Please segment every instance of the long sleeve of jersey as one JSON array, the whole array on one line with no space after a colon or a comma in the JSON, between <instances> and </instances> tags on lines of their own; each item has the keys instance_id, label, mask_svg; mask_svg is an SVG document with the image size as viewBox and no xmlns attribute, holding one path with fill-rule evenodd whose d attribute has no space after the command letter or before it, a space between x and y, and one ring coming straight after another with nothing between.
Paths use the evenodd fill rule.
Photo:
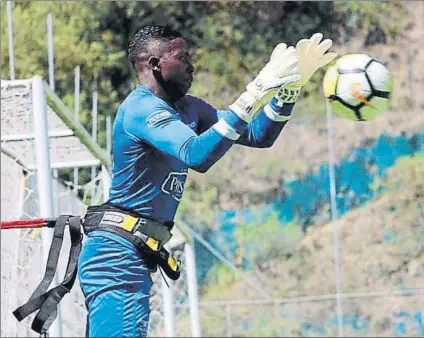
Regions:
<instances>
[{"instance_id":1,"label":"long sleeve of jersey","mask_svg":"<svg viewBox=\"0 0 424 338\"><path fill-rule=\"evenodd\" d=\"M235 143L256 148L268 148L272 146L280 134L287 122L293 108L295 104L287 104L280 108L277 107L275 111L272 109L272 105L267 106L260 111L250 123L245 125L240 137ZM227 111L221 111L220 117L225 117L231 112Z\"/></svg>"},{"instance_id":2,"label":"long sleeve of jersey","mask_svg":"<svg viewBox=\"0 0 424 338\"><path fill-rule=\"evenodd\" d=\"M179 159L190 168L202 172L206 171L228 151L238 137L234 130L243 129L244 122L240 119L235 119L229 116L223 116L202 133L198 135L178 117L178 113L170 107L166 105L155 105L148 107L149 103L148 101L141 111L137 109L130 109L124 112L124 119L123 124L125 132L132 137L152 145L161 152L165 153Z\"/></svg>"},{"instance_id":3,"label":"long sleeve of jersey","mask_svg":"<svg viewBox=\"0 0 424 338\"><path fill-rule=\"evenodd\" d=\"M266 148L271 147L280 134L287 122L294 106L294 104L286 104L282 107L278 107L276 102L273 98L270 103L261 110L249 124L242 125L242 129L236 131L242 135L236 141L237 144L257 148ZM200 104L198 105L202 107L202 125L200 125L200 131L205 130L215 123L219 118L223 118L233 120L235 114L230 110L217 110L213 107L200 99L195 98Z\"/></svg>"},{"instance_id":4,"label":"long sleeve of jersey","mask_svg":"<svg viewBox=\"0 0 424 338\"><path fill-rule=\"evenodd\" d=\"M115 117L113 129L113 153L112 180L108 203L112 205L134 211L162 222L173 220L183 194L189 168L202 172L206 171L224 155L239 138L243 143L255 145L264 144L266 138L275 139L282 127L282 122L274 131L273 120L280 119L280 110L263 110L249 126L230 110L221 112L221 116L217 115L217 110L199 99L187 95L172 106L158 97L144 86L138 85L121 104Z\"/></svg>"}]
</instances>

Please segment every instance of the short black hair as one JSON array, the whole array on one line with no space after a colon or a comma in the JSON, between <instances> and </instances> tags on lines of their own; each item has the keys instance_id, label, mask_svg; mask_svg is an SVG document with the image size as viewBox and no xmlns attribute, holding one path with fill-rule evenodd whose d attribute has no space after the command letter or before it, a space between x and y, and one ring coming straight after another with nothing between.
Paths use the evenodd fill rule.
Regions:
<instances>
[{"instance_id":1,"label":"short black hair","mask_svg":"<svg viewBox=\"0 0 424 338\"><path fill-rule=\"evenodd\" d=\"M146 25L139 28L135 33L130 41L128 48L128 57L133 67L135 67L136 59L139 54L143 52L148 52L150 42L155 40L170 41L177 38L182 37L182 36L178 31L174 30L167 26L155 25Z\"/></svg>"}]
</instances>

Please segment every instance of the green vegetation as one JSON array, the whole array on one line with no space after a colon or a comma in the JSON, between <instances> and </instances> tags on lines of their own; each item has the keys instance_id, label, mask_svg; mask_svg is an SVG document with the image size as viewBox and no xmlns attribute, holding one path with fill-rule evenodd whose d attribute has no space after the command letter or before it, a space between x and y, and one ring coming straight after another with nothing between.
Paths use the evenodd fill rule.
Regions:
<instances>
[{"instance_id":1,"label":"green vegetation","mask_svg":"<svg viewBox=\"0 0 424 338\"><path fill-rule=\"evenodd\" d=\"M401 25L397 24L403 17L403 2L386 3L316 2L135 2L117 1L113 2L35 2L15 2L13 10L16 78L28 78L38 74L47 79L47 56L46 15L49 11L53 14L56 87L59 95L72 111L74 103L74 67L81 65L82 88L80 118L82 123L90 130L91 92L97 87L99 94L99 143L105 146L104 118L114 114L120 102L134 85L134 75L126 58L126 49L129 38L138 26L149 23L168 24L184 33L192 47L197 76L191 92L220 107L224 107L229 104L263 65L274 45L282 41L292 44L316 31L321 31L336 41L341 40L347 22L349 34L371 34L376 27L386 36L393 38L401 31ZM1 29L2 79L9 78L7 24L2 24ZM318 81L305 88L305 97L318 90ZM1 2L1 20L6 23L6 4Z\"/></svg>"},{"instance_id":2,"label":"green vegetation","mask_svg":"<svg viewBox=\"0 0 424 338\"><path fill-rule=\"evenodd\" d=\"M258 266L267 262L272 259L291 255L295 245L302 236L301 228L298 224L290 223L282 226L276 213L268 219L266 223L254 225L252 224L238 224L235 236L237 245L236 256L236 261L241 262L247 262L249 265Z\"/></svg>"},{"instance_id":3,"label":"green vegetation","mask_svg":"<svg viewBox=\"0 0 424 338\"><path fill-rule=\"evenodd\" d=\"M149 23L168 24L182 32L191 46L196 72L191 94L197 95L221 109L232 102L264 64L273 47L281 41L291 44L318 31L333 39L342 53L351 48L367 51L373 47L396 46L393 58L386 49L379 53L394 61L393 70L405 71L397 79L398 86L406 86L405 68L398 56L406 46L399 43L408 31L415 4L402 1L381 2L349 1L290 2L244 1L213 2L161 2L89 1L13 2L16 78L29 78L37 74L47 79L46 13L53 13L56 86L56 92L72 111L74 107L74 68L79 64L82 74L80 122L91 131L91 94L96 87L99 92L99 143L105 148L106 138L104 125L106 116L113 117L120 102L135 84L134 74L126 58L126 48L129 38L138 26ZM337 222L342 242L343 290L356 292L358 288L373 290L407 287L423 284L423 278L415 267L424 261L424 157L416 156L402 159L384 176L375 181L372 188L384 193L363 207L349 212ZM303 92L290 125L272 149L259 151L236 147L204 176L192 172L177 216L199 230L216 227L216 214L221 210L247 208L264 204L284 194L281 188L285 180L293 179L316 169L318 164L327 161L326 130L322 125L325 108L320 89L323 70L316 74ZM308 227L306 235L295 222L282 227L275 215L262 225L240 224L235 235L235 265L250 268L249 275L259 280L268 293L277 298L304 295L334 293L334 274L332 244L332 224ZM313 304L290 306L269 311L259 306L252 308L241 307L232 313L234 335L243 336L336 334L334 326L320 327L316 323L326 323L335 306L332 301ZM400 132L409 129L412 123L422 127L422 119L401 111L385 121L379 130L371 120L367 125L335 124L337 148L345 156L354 143L373 141L379 131L387 131L385 123ZM202 287L202 300L237 299L258 299L256 291L248 290L228 267L218 263L209 271L207 282ZM387 316L390 310L384 300L359 303L347 302L344 310L368 315L373 332L381 336L387 335ZM226 315L222 308L202 308L202 327L204 335L225 335L224 322ZM5 1L1 5L1 31L2 79L9 78L8 46ZM394 108L398 109L406 99L397 93ZM184 319L177 324L186 332L189 326ZM372 133L360 133L369 128L373 129ZM327 214L326 204L321 212Z\"/></svg>"},{"instance_id":4,"label":"green vegetation","mask_svg":"<svg viewBox=\"0 0 424 338\"><path fill-rule=\"evenodd\" d=\"M422 285L424 278L423 262L424 258L424 155L401 158L380 180L385 192L363 207L348 213L336 222L339 228L342 266L342 288L344 292L407 289ZM334 290L334 276L332 238L332 223L312 229L306 236L289 232L275 226L274 221L257 227L242 225L238 231L240 243L246 250L243 254L256 256L258 265L246 275L258 282L274 298L324 294L332 294ZM329 301L303 305L299 303L294 308L289 305L274 308L249 305L231 308L233 334L239 336L305 336L309 335L330 336L336 334L336 326L328 324L334 309L334 303ZM393 327L382 323L391 321L392 310L407 303L409 311L422 309L419 297L409 299L395 298L388 301L384 298L365 301L344 301L344 313L359 313L366 320L367 335L391 336ZM245 284L227 268L217 265L211 274L208 285L201 297L203 301L225 299L239 300L260 299L260 295ZM275 248L280 254L275 258L271 253L263 260L261 254L267 250L267 231L272 231L275 237L285 241ZM214 328L206 321L202 321L204 335L215 334ZM347 322L345 330L357 334L360 328ZM419 328L410 332L419 336ZM256 244L256 250L249 250Z\"/></svg>"},{"instance_id":5,"label":"green vegetation","mask_svg":"<svg viewBox=\"0 0 424 338\"><path fill-rule=\"evenodd\" d=\"M191 92L219 107L224 107L234 100L248 82L263 65L274 46L282 40L291 45L319 30L333 39L339 46L355 37L362 37L364 43L393 43L403 31L407 17L407 4L401 1L391 2L243 2L128 2L124 1L106 2L43 2L14 2L13 9L16 78L28 78L38 74L47 79L46 13L51 12L53 16L55 61L56 91L72 111L74 107L74 68L80 64L82 84L80 120L87 129L91 131L91 94L95 87L99 92L98 141L104 148L106 143L105 127L105 117L109 115L113 117L120 102L134 85L134 74L126 58L126 48L129 38L138 26L149 23L168 24L179 30L186 36L192 51L196 72L196 79ZM289 179L311 170L305 160L297 155L282 161L280 153L287 153L287 149L274 147L274 154L261 150L261 164L251 160L245 150L239 148L231 152L206 175L192 175L187 184L187 188L177 216L186 220L197 219L195 226L201 228L214 226L216 212L231 207L245 207L266 203L277 195L283 179ZM314 76L313 81L303 90L303 97L295 107L294 120L309 124L317 122L324 114L324 104L316 104L321 101L320 82L323 71ZM7 24L2 24L1 31L2 79L9 78ZM2 23L6 23L6 5L3 1L0 6ZM297 141L292 137L287 139L287 145ZM65 179L70 180L69 173L65 173ZM259 158L250 148L248 152ZM243 173L235 178L235 171Z\"/></svg>"},{"instance_id":6,"label":"green vegetation","mask_svg":"<svg viewBox=\"0 0 424 338\"><path fill-rule=\"evenodd\" d=\"M91 94L96 87L99 92L98 142L104 147L106 143L105 126L105 117L109 115L113 117L120 102L134 86L134 74L126 57L126 48L129 38L138 26L149 23L168 24L179 30L186 36L192 51L196 72L196 79L191 92L220 108L232 102L262 66L274 46L282 40L291 45L319 30L340 45L353 37L363 37L366 43L393 42L402 31L406 16L406 5L402 2L232 2L100 2L15 2L13 7L16 78L28 78L38 74L47 79L47 58L46 15L49 11L53 14L56 91L72 111L74 107L74 67L81 65L81 98L80 121L87 129L91 131ZM209 227L213 225L215 212L230 207L233 200L237 205L247 207L252 203L257 204L266 203L276 195L275 189L281 185L281 179L300 175L309 169L302 158L292 157L288 163L271 154L261 161L262 165L250 163L246 166L238 165L248 159L243 148L229 154L209 172L207 178L192 175L188 183L178 216L187 219L197 219L196 227ZM296 106L294 116L297 121L310 124L322 120L324 113L324 104L316 104L321 101L320 82L323 71L315 75L312 82L303 90L303 97ZM3 24L1 30L2 78L9 78L7 25ZM5 2L1 2L1 20L6 23ZM238 181L234 179L234 170L244 172ZM64 178L69 181L71 173L64 171ZM82 172L83 178L89 179L89 173Z\"/></svg>"}]
</instances>

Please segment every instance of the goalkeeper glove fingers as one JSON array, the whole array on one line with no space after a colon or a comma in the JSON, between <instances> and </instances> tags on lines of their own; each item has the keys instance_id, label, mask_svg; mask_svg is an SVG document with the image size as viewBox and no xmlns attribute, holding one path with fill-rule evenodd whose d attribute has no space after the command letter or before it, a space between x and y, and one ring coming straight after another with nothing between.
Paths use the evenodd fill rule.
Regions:
<instances>
[{"instance_id":1,"label":"goalkeeper glove fingers","mask_svg":"<svg viewBox=\"0 0 424 338\"><path fill-rule=\"evenodd\" d=\"M294 47L287 48L287 44L281 43L275 47L271 55L270 60L267 64L251 82L246 86L246 90L229 108L237 114L242 119L249 123L254 116L278 91L281 87L299 80L300 76L297 70L297 60Z\"/></svg>"},{"instance_id":2,"label":"goalkeeper glove fingers","mask_svg":"<svg viewBox=\"0 0 424 338\"><path fill-rule=\"evenodd\" d=\"M296 54L298 61L298 68L301 76L300 80L294 83L289 87L294 88L301 88L307 83L317 70L329 64L337 55L336 53L327 51L331 48L333 41L330 39L326 39L322 41L323 37L323 33L314 33L310 39L301 39L296 45Z\"/></svg>"}]
</instances>

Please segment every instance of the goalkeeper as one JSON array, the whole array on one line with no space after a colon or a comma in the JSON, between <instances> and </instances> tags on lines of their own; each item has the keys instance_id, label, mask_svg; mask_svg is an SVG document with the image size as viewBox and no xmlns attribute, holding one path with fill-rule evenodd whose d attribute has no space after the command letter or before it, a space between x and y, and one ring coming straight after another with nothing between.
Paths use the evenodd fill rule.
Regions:
<instances>
[{"instance_id":1,"label":"goalkeeper","mask_svg":"<svg viewBox=\"0 0 424 338\"><path fill-rule=\"evenodd\" d=\"M290 117L294 105L302 88L317 69L329 63L335 55L327 52L331 45L331 40L321 41L322 35L318 34L309 39L300 41L295 49L280 43L274 50L267 64L236 101L225 110L218 110L198 98L186 95L192 83L194 70L184 38L176 31L160 26L145 26L136 32L129 45L129 58L137 74L138 84L119 107L113 127L113 175L109 201L100 206L89 207L85 219L85 231L88 237L84 242L79 262L79 278L88 310L87 335L91 337L143 337L147 335L149 318L149 295L152 282L150 275L159 265L173 280L179 277L179 266L162 247L169 240L175 214L184 190L188 169L204 173L210 168L235 144L261 148L271 147Z\"/></svg>"}]
</instances>

